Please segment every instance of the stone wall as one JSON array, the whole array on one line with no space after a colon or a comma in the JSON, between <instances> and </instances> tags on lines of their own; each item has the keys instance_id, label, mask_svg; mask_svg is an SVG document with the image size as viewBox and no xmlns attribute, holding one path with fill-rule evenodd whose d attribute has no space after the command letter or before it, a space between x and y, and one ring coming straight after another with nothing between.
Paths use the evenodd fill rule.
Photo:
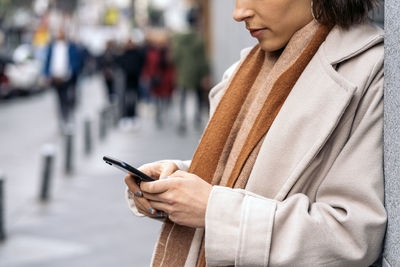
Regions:
<instances>
[{"instance_id":1,"label":"stone wall","mask_svg":"<svg viewBox=\"0 0 400 267\"><path fill-rule=\"evenodd\" d=\"M235 6L235 0L210 0L211 33L211 51L213 62L212 62L214 82L219 82L225 70L239 59L241 49L254 45L257 39L253 39L245 27L244 22L240 23L233 20L233 13Z\"/></svg>"},{"instance_id":2,"label":"stone wall","mask_svg":"<svg viewBox=\"0 0 400 267\"><path fill-rule=\"evenodd\" d=\"M385 41L385 95L384 99L385 107L385 127L384 131L385 153L384 161L385 171L385 200L388 213L388 225L386 237L383 266L400 266L400 170L400 76L400 51L399 47L400 39L400 23L398 17L400 10L400 2L397 0L386 0L385 5L385 32L386 36Z\"/></svg>"}]
</instances>

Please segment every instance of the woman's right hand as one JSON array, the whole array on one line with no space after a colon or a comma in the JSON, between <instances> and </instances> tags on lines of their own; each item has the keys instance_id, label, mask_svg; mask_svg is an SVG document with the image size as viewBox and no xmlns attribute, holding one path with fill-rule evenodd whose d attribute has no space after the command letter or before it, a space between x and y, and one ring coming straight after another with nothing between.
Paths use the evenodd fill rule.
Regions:
<instances>
[{"instance_id":1,"label":"woman's right hand","mask_svg":"<svg viewBox=\"0 0 400 267\"><path fill-rule=\"evenodd\" d=\"M162 212L158 212L152 208L148 200L143 197L143 193L141 192L140 187L136 182L135 178L131 175L127 175L125 178L125 182L127 185L130 192L133 197L136 207L140 213L149 216L153 217L157 217L162 216ZM159 162L156 162L143 165L137 169L156 180L165 178L172 174L178 170L179 170L178 166L172 161L163 161Z\"/></svg>"}]
</instances>

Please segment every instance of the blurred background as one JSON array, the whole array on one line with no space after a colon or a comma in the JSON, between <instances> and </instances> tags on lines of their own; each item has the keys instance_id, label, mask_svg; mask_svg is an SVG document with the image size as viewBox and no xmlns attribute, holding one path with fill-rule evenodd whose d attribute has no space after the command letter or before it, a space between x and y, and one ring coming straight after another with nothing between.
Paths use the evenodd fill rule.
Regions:
<instances>
[{"instance_id":1,"label":"blurred background","mask_svg":"<svg viewBox=\"0 0 400 267\"><path fill-rule=\"evenodd\" d=\"M137 167L145 163L163 159L190 159L198 143L208 118L208 92L221 78L225 70L238 59L240 50L255 43L242 24L234 22L232 15L235 4L233 0L0 0L0 266L148 266L161 223L152 219L135 217L129 211L124 199L125 189L122 172L105 164L101 157L108 155L121 159ZM383 28L383 9L370 14Z\"/></svg>"}]
</instances>

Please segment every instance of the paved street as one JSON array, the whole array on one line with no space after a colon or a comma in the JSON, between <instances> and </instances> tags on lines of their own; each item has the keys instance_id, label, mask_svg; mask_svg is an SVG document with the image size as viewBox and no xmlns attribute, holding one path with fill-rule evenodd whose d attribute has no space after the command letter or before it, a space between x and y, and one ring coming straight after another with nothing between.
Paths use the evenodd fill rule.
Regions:
<instances>
[{"instance_id":1,"label":"paved street","mask_svg":"<svg viewBox=\"0 0 400 267\"><path fill-rule=\"evenodd\" d=\"M116 128L111 129L105 140L99 140L98 121L100 111L106 103L102 81L96 76L81 82L81 99L76 118L74 146L74 175L64 175L64 157L63 140L58 129L55 96L51 90L29 98L23 98L0 103L0 169L5 173L6 179L5 195L6 241L0 244L0 266L4 267L97 266L148 266L161 223L147 218L136 218L129 211L124 199L124 185L122 172L103 163L102 155L110 155L124 160L135 166L152 161L169 158L189 159L193 153L201 133L193 129L190 122L187 134L183 136L178 135L176 129L176 109L172 110L164 128L159 130L155 125L153 117L154 111L151 106L141 105L139 111L141 119L140 128L134 131L123 131ZM56 157L50 200L44 203L40 202L38 197L42 172L43 159L41 154L45 143L56 147ZM93 153L85 157L83 145L83 122L86 117L93 121ZM188 117L192 118L190 110Z\"/></svg>"}]
</instances>

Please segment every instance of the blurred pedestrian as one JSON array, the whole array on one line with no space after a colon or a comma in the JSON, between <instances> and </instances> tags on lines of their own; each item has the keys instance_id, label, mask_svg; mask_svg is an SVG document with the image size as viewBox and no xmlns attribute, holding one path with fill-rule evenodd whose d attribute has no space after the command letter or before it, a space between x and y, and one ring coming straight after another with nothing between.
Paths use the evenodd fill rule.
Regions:
<instances>
[{"instance_id":1,"label":"blurred pedestrian","mask_svg":"<svg viewBox=\"0 0 400 267\"><path fill-rule=\"evenodd\" d=\"M187 15L187 20L189 27L188 31L176 35L173 40L173 58L177 71L177 83L180 93L180 119L178 127L179 132L184 133L186 130L186 101L187 91L191 89L195 91L196 99L196 103L194 123L197 129L201 126L201 110L205 103L204 95L205 85L209 78L209 66L206 54L205 45L203 38L198 29L199 17L200 14L196 8L191 8Z\"/></svg>"},{"instance_id":2,"label":"blurred pedestrian","mask_svg":"<svg viewBox=\"0 0 400 267\"><path fill-rule=\"evenodd\" d=\"M145 60L140 80L142 91L142 93L145 98L149 98L152 92L152 88L160 83L159 71L160 67L161 55L160 50L161 52L161 44L160 39L164 39L164 37L160 38L160 36L164 35L164 32L156 29L152 29L147 32L146 37L146 42L143 50L144 52Z\"/></svg>"},{"instance_id":3,"label":"blurred pedestrian","mask_svg":"<svg viewBox=\"0 0 400 267\"><path fill-rule=\"evenodd\" d=\"M76 100L76 90L75 86L76 80L81 64L81 59L75 45L67 39L64 30L60 29L55 40L50 43L47 49L46 57L44 67L44 74L49 80L51 86L56 90L59 106L61 127L65 126L68 122L71 122Z\"/></svg>"},{"instance_id":4,"label":"blurred pedestrian","mask_svg":"<svg viewBox=\"0 0 400 267\"><path fill-rule=\"evenodd\" d=\"M71 89L74 93L73 106L73 110L75 110L77 105L79 105L79 104L81 93L78 89L78 85L84 70L84 66L87 58L86 50L85 46L77 42L74 42L70 41L71 51L72 55L70 56L72 57L71 62L71 67L72 71L71 72L70 85Z\"/></svg>"},{"instance_id":5,"label":"blurred pedestrian","mask_svg":"<svg viewBox=\"0 0 400 267\"><path fill-rule=\"evenodd\" d=\"M134 175L128 175L125 179L129 189L126 193L129 206L136 215L165 219L152 259L152 266L202 267L209 266L294 266L298 267L379 266L387 219L384 202L383 149L384 35L383 30L368 21L368 15L376 0L300 0L236 0L234 19L245 24L251 36L257 38L258 44L243 51L241 59L227 70L221 82L210 91L210 100L212 116L191 161L165 160L143 165L140 170L157 181L136 183Z\"/></svg>"},{"instance_id":6,"label":"blurred pedestrian","mask_svg":"<svg viewBox=\"0 0 400 267\"><path fill-rule=\"evenodd\" d=\"M102 74L106 87L107 91L107 95L110 103L111 103L117 99L118 99L115 86L115 73L117 66L115 50L115 45L113 41L108 41L106 45L106 49L100 58L99 66L101 70Z\"/></svg>"},{"instance_id":7,"label":"blurred pedestrian","mask_svg":"<svg viewBox=\"0 0 400 267\"><path fill-rule=\"evenodd\" d=\"M164 121L167 117L169 108L171 103L171 99L175 86L175 68L172 60L170 51L166 44L159 49L159 61L158 68L157 72L154 77L156 77L151 85L151 91L153 96L155 100L156 108L156 122L158 127L162 127Z\"/></svg>"},{"instance_id":8,"label":"blurred pedestrian","mask_svg":"<svg viewBox=\"0 0 400 267\"><path fill-rule=\"evenodd\" d=\"M123 92L123 108L121 126L125 128L130 128L134 127L137 122L137 106L139 91L139 79L143 68L144 62L144 56L142 48L135 43L131 38L127 43L124 50L123 54L119 56L118 61L123 72L125 77L125 88Z\"/></svg>"}]
</instances>

